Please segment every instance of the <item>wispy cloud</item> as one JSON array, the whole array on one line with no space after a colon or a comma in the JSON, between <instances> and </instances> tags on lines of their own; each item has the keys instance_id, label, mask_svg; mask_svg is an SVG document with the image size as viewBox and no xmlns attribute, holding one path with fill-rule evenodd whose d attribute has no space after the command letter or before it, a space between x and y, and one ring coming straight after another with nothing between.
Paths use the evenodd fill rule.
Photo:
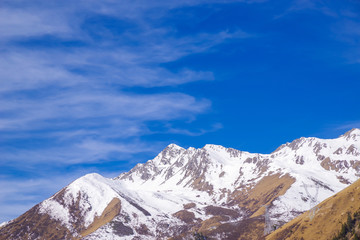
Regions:
<instances>
[{"instance_id":1,"label":"wispy cloud","mask_svg":"<svg viewBox=\"0 0 360 240\"><path fill-rule=\"evenodd\" d=\"M62 176L43 177L30 179L6 179L0 176L0 186L1 190L0 201L0 222L7 221L28 210L36 204L42 201L44 197L49 197L63 187L67 185L80 176L85 173L80 171L78 172L72 172L72 174L62 174Z\"/></svg>"},{"instance_id":2,"label":"wispy cloud","mask_svg":"<svg viewBox=\"0 0 360 240\"><path fill-rule=\"evenodd\" d=\"M168 126L168 132L170 133L186 135L191 136L199 136L207 133L216 131L223 128L223 125L220 123L216 123L212 125L211 128L207 129L200 129L196 131L191 131L187 129L178 128L174 128L170 126Z\"/></svg>"},{"instance_id":3,"label":"wispy cloud","mask_svg":"<svg viewBox=\"0 0 360 240\"><path fill-rule=\"evenodd\" d=\"M329 2L325 1L302 0L295 0L293 1L292 1L289 7L282 13L275 16L275 19L281 18L293 13L306 10L315 11L325 15L333 17L337 17L338 13L332 8L328 6Z\"/></svg>"},{"instance_id":4,"label":"wispy cloud","mask_svg":"<svg viewBox=\"0 0 360 240\"><path fill-rule=\"evenodd\" d=\"M360 40L360 23L357 17L358 15L344 8L341 12L342 17L334 24L333 24L331 28L332 36L336 41L344 43L349 46L344 52L342 57L346 59L348 64L356 64L360 63L360 46L359 48Z\"/></svg>"},{"instance_id":5,"label":"wispy cloud","mask_svg":"<svg viewBox=\"0 0 360 240\"><path fill-rule=\"evenodd\" d=\"M338 130L349 130L355 128L360 128L360 121L353 121L355 122L350 122L339 125L335 128Z\"/></svg>"},{"instance_id":6,"label":"wispy cloud","mask_svg":"<svg viewBox=\"0 0 360 240\"><path fill-rule=\"evenodd\" d=\"M205 4L252 3L263 2L254 0L232 1L211 0L173 1L77 1L56 2L52 1L10 1L4 0L0 9L0 114L1 154L0 167L6 179L0 178L0 209L9 209L0 213L0 220L7 220L22 212L35 203L86 171L95 170L94 164L101 162L133 161L132 156L141 153L155 153L164 142L159 140L148 141L143 137L160 133L149 126L154 122L164 126L162 133L196 136L220 129L221 124L210 122L208 126L183 128L173 126L172 121L195 122L198 115L207 113L211 108L211 101L186 92L179 86L199 81L213 81L216 77L213 72L189 66L170 68L165 65L192 55L214 50L214 47L232 40L254 37L240 29L232 30L222 29L216 32L201 31L187 35L179 35L176 29L162 22L169 12L177 8L189 7ZM84 168L80 173L72 169L79 165ZM21 181L17 180L23 171L27 173ZM44 178L44 173L51 174L51 179ZM62 175L64 170L68 171L64 181ZM32 175L34 179L25 178ZM24 200L11 202L15 199Z\"/></svg>"},{"instance_id":7,"label":"wispy cloud","mask_svg":"<svg viewBox=\"0 0 360 240\"><path fill-rule=\"evenodd\" d=\"M71 28L65 20L58 18L50 12L42 9L33 9L32 8L30 12L28 9L4 7L0 9L0 36L2 40L10 38L30 37L35 36L47 34L65 35L71 32Z\"/></svg>"},{"instance_id":8,"label":"wispy cloud","mask_svg":"<svg viewBox=\"0 0 360 240\"><path fill-rule=\"evenodd\" d=\"M359 14L357 8L352 4L329 1L297 0L293 0L289 5L282 13L275 15L274 19L279 19L299 13L309 12L318 13L318 15L322 15L327 17L332 20L327 22L327 23L323 29L329 35L329 39L333 39L339 42L346 43L347 48L343 48L343 53L339 55L339 59L345 59L344 63L352 64L356 64L360 63L360 48L358 47L360 42L360 23L358 19Z\"/></svg>"},{"instance_id":9,"label":"wispy cloud","mask_svg":"<svg viewBox=\"0 0 360 240\"><path fill-rule=\"evenodd\" d=\"M4 105L0 109L4 116L1 123L0 129L5 130L14 129L18 130L35 129L40 129L48 127L54 127L57 129L80 125L85 126L92 126L98 122L102 127L108 124L115 124L112 119L119 119L119 124L130 125L131 121L135 123L153 120L169 120L177 118L186 118L198 113L204 112L210 105L209 100L198 100L191 96L182 93L156 94L147 94L149 95L102 92L76 92L69 91L65 93L59 93L55 96L39 97L34 100L31 96L26 98L17 96L13 97L8 96L0 99ZM63 120L57 123L56 120Z\"/></svg>"},{"instance_id":10,"label":"wispy cloud","mask_svg":"<svg viewBox=\"0 0 360 240\"><path fill-rule=\"evenodd\" d=\"M241 31L231 32L221 32L213 34L201 34L190 37L177 38L163 34L158 35L150 32L143 32L136 38L143 39L134 47L126 47L118 46L119 43L110 42L110 46L101 47L97 46L81 47L65 51L61 48L28 50L20 45L6 47L2 52L3 57L0 61L1 91L10 91L37 88L50 85L69 86L84 84L90 84L94 87L104 87L114 84L121 87L128 86L141 86L145 87L166 86L172 86L202 80L214 80L212 72L202 71L196 71L189 69L183 69L173 72L161 66L161 64L174 61L188 55L203 52L229 39L238 38L246 38L251 36ZM136 37L131 35L130 39Z\"/></svg>"},{"instance_id":11,"label":"wispy cloud","mask_svg":"<svg viewBox=\"0 0 360 240\"><path fill-rule=\"evenodd\" d=\"M124 154L130 154L140 152L152 152L149 148L155 144L146 144L129 138L138 138L152 133L147 126L146 121L170 121L176 119L191 119L196 114L202 113L211 106L208 100L197 100L189 95L178 93L141 95L137 94L116 94L91 92L75 94L78 92L66 92L54 97L50 96L34 100L30 98L21 99L5 98L1 99L3 104L2 113L7 112L7 117L0 120L0 128L3 132L3 139L13 140L13 138L25 139L30 137L50 142L55 146L44 146L33 149L19 149L13 148L0 150L2 157L15 165L21 166L26 158L27 164L38 163L51 164L55 163L62 164L87 163L106 160L108 155L113 153Z\"/></svg>"}]
</instances>

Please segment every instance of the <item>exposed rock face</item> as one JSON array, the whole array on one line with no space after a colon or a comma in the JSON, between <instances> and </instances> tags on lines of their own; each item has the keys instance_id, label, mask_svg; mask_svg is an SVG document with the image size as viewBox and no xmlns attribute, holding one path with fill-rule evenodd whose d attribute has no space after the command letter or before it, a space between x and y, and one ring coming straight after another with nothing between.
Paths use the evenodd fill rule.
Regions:
<instances>
[{"instance_id":1,"label":"exposed rock face","mask_svg":"<svg viewBox=\"0 0 360 240\"><path fill-rule=\"evenodd\" d=\"M177 212L172 215L179 219L188 224L190 224L194 222L195 220L195 214L192 212L185 210L181 210Z\"/></svg>"},{"instance_id":2,"label":"exposed rock face","mask_svg":"<svg viewBox=\"0 0 360 240\"><path fill-rule=\"evenodd\" d=\"M194 203L188 203L183 205L184 207L184 209L190 209L196 207L196 204Z\"/></svg>"},{"instance_id":3,"label":"exposed rock face","mask_svg":"<svg viewBox=\"0 0 360 240\"><path fill-rule=\"evenodd\" d=\"M265 229L278 227L291 220L317 203L338 192L356 180L360 173L360 129L354 129L336 139L301 138L289 143L284 144L271 154L255 154L215 145L207 145L199 149L192 148L184 149L172 143L156 157L143 164L138 164L131 170L114 179L107 179L97 174L89 174L75 181L59 192L0 229L0 239L85 239L89 240L100 239L189 239L195 231L201 232L210 238L221 239L262 239Z\"/></svg>"}]
</instances>

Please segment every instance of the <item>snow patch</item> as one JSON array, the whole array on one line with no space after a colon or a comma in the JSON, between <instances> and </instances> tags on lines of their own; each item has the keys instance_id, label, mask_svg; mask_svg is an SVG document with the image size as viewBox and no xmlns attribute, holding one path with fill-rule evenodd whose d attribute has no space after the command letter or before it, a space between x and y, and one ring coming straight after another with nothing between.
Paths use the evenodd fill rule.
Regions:
<instances>
[{"instance_id":1,"label":"snow patch","mask_svg":"<svg viewBox=\"0 0 360 240\"><path fill-rule=\"evenodd\" d=\"M0 224L0 228L5 226L10 222L8 221L6 222L4 222Z\"/></svg>"},{"instance_id":2,"label":"snow patch","mask_svg":"<svg viewBox=\"0 0 360 240\"><path fill-rule=\"evenodd\" d=\"M52 219L60 221L60 222L70 230L72 230L72 227L71 222L73 222L72 216L70 214L68 209L56 201L52 199L47 199L40 204L39 212L42 214L48 214Z\"/></svg>"}]
</instances>

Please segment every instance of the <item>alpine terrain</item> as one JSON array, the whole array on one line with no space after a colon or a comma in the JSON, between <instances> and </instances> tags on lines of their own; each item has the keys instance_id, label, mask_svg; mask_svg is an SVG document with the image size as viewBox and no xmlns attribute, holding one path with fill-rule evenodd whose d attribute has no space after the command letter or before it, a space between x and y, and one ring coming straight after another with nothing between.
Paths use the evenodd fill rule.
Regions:
<instances>
[{"instance_id":1,"label":"alpine terrain","mask_svg":"<svg viewBox=\"0 0 360 240\"><path fill-rule=\"evenodd\" d=\"M85 240L106 239L193 239L200 236L205 236L209 239L261 239L281 226L330 197L334 195L356 181L360 173L360 129L354 129L335 139L301 138L282 145L271 154L260 154L247 152L215 145L207 145L199 149L191 148L185 149L174 144L169 145L152 160L137 165L128 172L124 173L111 180L95 173L86 175L76 180L49 198L35 206L19 217L0 226L0 239L81 239ZM316 210L309 212L316 218ZM286 237L292 231L285 231Z\"/></svg>"}]
</instances>

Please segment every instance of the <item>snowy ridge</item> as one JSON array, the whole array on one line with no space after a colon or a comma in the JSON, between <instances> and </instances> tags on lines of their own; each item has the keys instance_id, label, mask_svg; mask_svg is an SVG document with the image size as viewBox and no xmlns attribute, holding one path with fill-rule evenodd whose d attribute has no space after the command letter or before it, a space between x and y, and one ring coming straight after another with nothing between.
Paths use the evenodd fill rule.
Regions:
<instances>
[{"instance_id":1,"label":"snowy ridge","mask_svg":"<svg viewBox=\"0 0 360 240\"><path fill-rule=\"evenodd\" d=\"M157 189L162 191L188 189L186 192L194 191L194 178L201 177L200 183L207 183L210 187L206 189L199 189L209 193L205 198L208 204L214 204L223 205L228 203L230 194L240 186L253 186L265 176L277 173L283 175L288 174L297 180L285 194L274 201L270 209L270 213L276 221L286 222L296 217L298 213L308 210L310 207L307 194L303 185L313 186L308 191L311 195L317 195L316 204L338 192L358 178L360 171L359 165L360 161L360 129L354 129L336 139L302 138L283 145L277 150L270 154L255 154L227 148L221 146L208 144L201 149L190 148L185 150L175 145L169 146L153 160L141 165L141 170L136 168L126 174L122 174L119 178L130 187L139 191L146 189ZM163 161L161 157L166 156L175 148L179 155L174 155L173 161ZM147 169L150 164L152 172L145 172L145 178L143 169ZM194 171L199 173L191 175ZM318 191L314 186L318 186ZM224 195L224 191L229 195Z\"/></svg>"},{"instance_id":2,"label":"snowy ridge","mask_svg":"<svg viewBox=\"0 0 360 240\"><path fill-rule=\"evenodd\" d=\"M309 199L315 197L316 204L333 195L358 179L360 172L360 129L354 129L335 139L301 138L282 145L272 153L268 154L251 153L221 146L208 144L199 149L191 148L185 149L172 143L154 158L143 164L138 164L131 170L113 179L108 179L96 174L90 174L78 179L52 197L40 204L39 212L59 221L76 235L80 234L73 227L79 225L86 229L101 214L115 197L121 201L121 212L111 221L84 238L90 240L101 239L163 239L184 232L191 232L191 228L221 211L221 215L229 213L227 222L235 223L247 218L253 213L240 208L234 199L236 191L246 195L249 190L256 188L263 178L269 176L288 176L294 180L285 193L268 203L269 217L275 223L280 225L294 218L300 213L310 209L314 203ZM72 212L75 206L80 210L77 215ZM305 189L304 184L309 187Z\"/></svg>"},{"instance_id":3,"label":"snowy ridge","mask_svg":"<svg viewBox=\"0 0 360 240\"><path fill-rule=\"evenodd\" d=\"M5 226L10 222L4 222L0 224L0 228Z\"/></svg>"},{"instance_id":4,"label":"snowy ridge","mask_svg":"<svg viewBox=\"0 0 360 240\"><path fill-rule=\"evenodd\" d=\"M76 180L63 190L65 192L56 195L44 201L40 204L39 213L46 213L54 219L61 221L68 229L73 229L72 225L81 219L81 223L86 228L93 222L95 217L101 215L105 208L106 208L113 198L119 197L117 193L108 185L109 180L96 173L89 174ZM80 215L75 216L70 212L71 206L76 204L80 210ZM60 195L62 195L60 199L56 199Z\"/></svg>"},{"instance_id":5,"label":"snowy ridge","mask_svg":"<svg viewBox=\"0 0 360 240\"><path fill-rule=\"evenodd\" d=\"M204 174L204 180L210 183L215 193L225 188L230 189L236 188L240 181L246 184L247 180L258 178L271 172L275 172L288 173L297 178L301 176L306 177L300 181L306 181L313 184L312 177L315 176L326 182L330 179L334 179L334 175L339 175L351 182L356 181L359 169L356 169L355 161L360 161L360 143L357 138L348 140L343 135L340 138L324 140L316 138L301 138L290 143L283 145L281 149L269 154L256 154L230 149L215 145L207 145L201 149L190 148L186 150L179 151L179 155L174 157L172 161L164 165L161 157L165 153L160 153L155 159L141 165L141 168L137 166L128 173L120 175L119 178L129 186L138 189L151 189L155 187L158 189L168 190L176 188L191 188L189 182L192 176L188 174L187 170L201 171L198 175ZM329 163L333 162L337 168L325 170L321 163L325 158L329 158ZM345 185L335 178L334 182L328 183L334 187L335 191L343 188ZM261 166L266 166L267 170L261 173ZM165 151L171 151L169 146ZM324 172L321 176L317 173ZM157 165L158 162L162 163ZM145 171L151 169L151 171Z\"/></svg>"},{"instance_id":6,"label":"snowy ridge","mask_svg":"<svg viewBox=\"0 0 360 240\"><path fill-rule=\"evenodd\" d=\"M316 138L301 138L285 145L279 150L275 152L271 155L274 164L269 168L273 171L280 168L283 173L288 173L297 179L297 180L287 192L284 196L280 197L274 204L280 208L281 204L289 209L294 209L298 211L304 211L309 209L309 203L300 200L307 198L303 184L314 185L318 184L321 188L318 194L317 203L340 191L346 186L358 179L359 173L358 163L360 159L359 148L360 150L359 134L360 130L352 130L353 134L346 134L336 139L329 139L325 140ZM333 167L327 168L323 163L333 164ZM310 190L315 195L316 188ZM296 208L290 206L299 204Z\"/></svg>"}]
</instances>

